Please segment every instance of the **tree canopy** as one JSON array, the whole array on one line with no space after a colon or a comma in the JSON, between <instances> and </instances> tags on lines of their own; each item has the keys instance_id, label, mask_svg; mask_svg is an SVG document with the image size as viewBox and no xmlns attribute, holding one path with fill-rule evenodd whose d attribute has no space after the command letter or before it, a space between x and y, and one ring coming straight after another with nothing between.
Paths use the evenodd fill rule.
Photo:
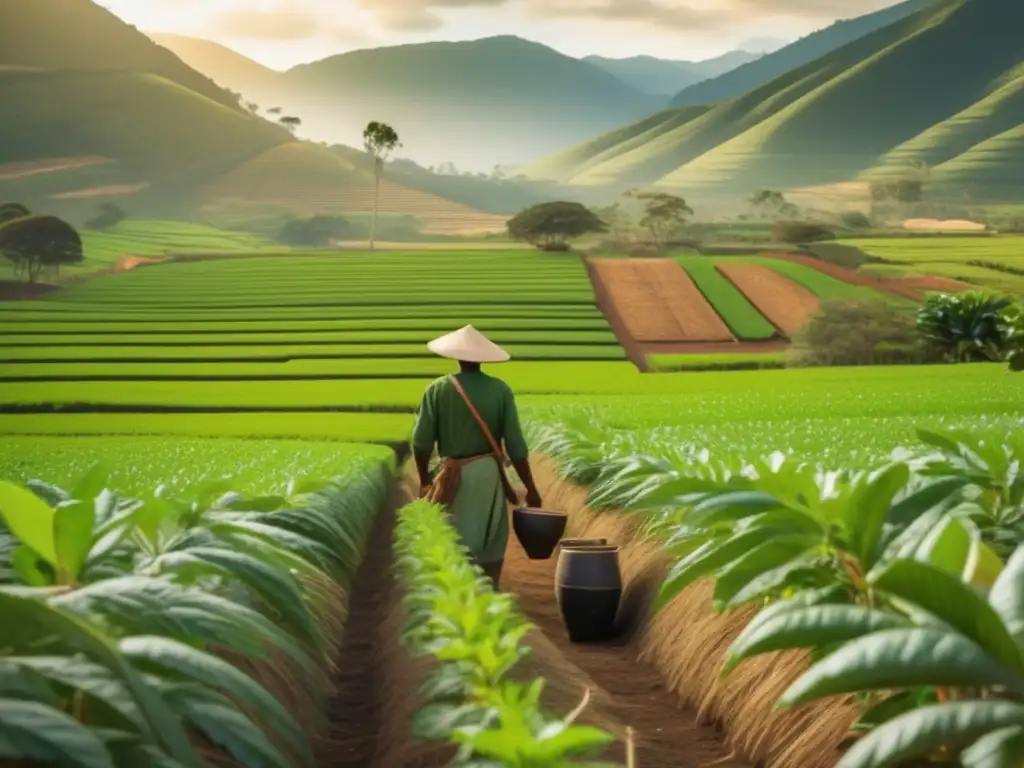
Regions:
<instances>
[{"instance_id":1,"label":"tree canopy","mask_svg":"<svg viewBox=\"0 0 1024 768\"><path fill-rule=\"evenodd\" d=\"M316 215L310 218L298 219L293 219L285 223L277 237L280 242L292 246L325 247L331 245L332 241L347 239L353 237L353 229L347 221L340 216Z\"/></svg>"},{"instance_id":2,"label":"tree canopy","mask_svg":"<svg viewBox=\"0 0 1024 768\"><path fill-rule=\"evenodd\" d=\"M14 202L0 204L0 224L20 218L26 217L31 215L31 211L25 206L20 203Z\"/></svg>"},{"instance_id":3,"label":"tree canopy","mask_svg":"<svg viewBox=\"0 0 1024 768\"><path fill-rule=\"evenodd\" d=\"M59 218L52 216L39 215L18 218L0 225L0 254L14 263L16 274L25 276L29 282L35 282L46 267L59 270L61 265L79 263L84 260L82 241L77 231L71 225Z\"/></svg>"},{"instance_id":4,"label":"tree canopy","mask_svg":"<svg viewBox=\"0 0 1024 768\"><path fill-rule=\"evenodd\" d=\"M508 221L507 228L509 233L513 238L527 242L544 250L567 250L569 240L590 233L598 233L607 231L607 226L601 218L581 203L565 201L556 201L531 206Z\"/></svg>"},{"instance_id":5,"label":"tree canopy","mask_svg":"<svg viewBox=\"0 0 1024 768\"><path fill-rule=\"evenodd\" d=\"M639 222L640 226L649 232L656 246L661 247L665 245L682 232L687 220L694 212L683 198L665 192L629 192L626 197L634 197L643 203L643 215Z\"/></svg>"}]
</instances>

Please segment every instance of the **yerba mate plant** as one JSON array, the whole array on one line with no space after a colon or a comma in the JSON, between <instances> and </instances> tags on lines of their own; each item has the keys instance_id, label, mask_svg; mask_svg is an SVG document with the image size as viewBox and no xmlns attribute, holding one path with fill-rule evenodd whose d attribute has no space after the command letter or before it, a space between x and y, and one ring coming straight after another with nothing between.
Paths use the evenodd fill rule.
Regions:
<instances>
[{"instance_id":1,"label":"yerba mate plant","mask_svg":"<svg viewBox=\"0 0 1024 768\"><path fill-rule=\"evenodd\" d=\"M779 707L796 706L825 696L854 695L864 710L855 730L862 735L838 763L843 768L878 768L916 757L957 760L967 768L1010 768L1024 761L1024 447L1024 438L1012 433L995 442L967 433L920 433L923 448L898 455L875 471L826 470L790 461L780 454L746 464L721 461L698 449L665 450L660 458L623 454L600 459L601 447L583 433L551 430L540 446L560 460L567 475L591 482L591 505L640 515L647 533L660 539L674 561L660 592L662 607L699 579L714 584L714 608L721 611L754 605L762 609L732 645L723 674L750 656L787 649L809 649L813 663L782 697Z\"/></svg>"},{"instance_id":2,"label":"yerba mate plant","mask_svg":"<svg viewBox=\"0 0 1024 768\"><path fill-rule=\"evenodd\" d=\"M390 474L383 462L371 462L339 481L308 488L292 487L290 497L247 497L226 491L227 481L174 494L161 487L142 498L125 498L107 488L105 472L96 466L68 491L44 483L0 484L0 606L5 625L0 640L0 710L4 727L0 757L91 768L149 765L202 766L211 751L222 751L242 765L279 768L311 764L307 714L316 713L325 693L321 685L338 629L337 592L356 566ZM208 746L197 748L189 733L202 734Z\"/></svg>"}]
</instances>

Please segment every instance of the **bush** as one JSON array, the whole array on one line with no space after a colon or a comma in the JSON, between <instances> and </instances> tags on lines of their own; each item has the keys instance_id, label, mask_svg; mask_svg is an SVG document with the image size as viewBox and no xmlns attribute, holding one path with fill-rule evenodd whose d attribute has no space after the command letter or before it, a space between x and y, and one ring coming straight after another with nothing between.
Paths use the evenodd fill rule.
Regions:
<instances>
[{"instance_id":1,"label":"bush","mask_svg":"<svg viewBox=\"0 0 1024 768\"><path fill-rule=\"evenodd\" d=\"M868 216L860 211L845 211L840 216L840 221L843 227L850 229L870 229L872 224Z\"/></svg>"},{"instance_id":2,"label":"bush","mask_svg":"<svg viewBox=\"0 0 1024 768\"><path fill-rule=\"evenodd\" d=\"M971 291L957 294L940 293L929 295L918 312L917 327L934 353L950 363L992 361L1004 359L1006 348L1006 327L1003 312L1011 307L1011 301L1006 297L988 294L983 291Z\"/></svg>"},{"instance_id":3,"label":"bush","mask_svg":"<svg viewBox=\"0 0 1024 768\"><path fill-rule=\"evenodd\" d=\"M925 348L917 331L913 314L881 301L869 302L832 301L823 303L819 311L802 330L795 335L790 364L800 366L858 365L922 363L927 360Z\"/></svg>"},{"instance_id":4,"label":"bush","mask_svg":"<svg viewBox=\"0 0 1024 768\"><path fill-rule=\"evenodd\" d=\"M785 221L780 220L775 222L772 229L772 239L776 242L795 244L809 243L835 239L835 233L823 225L809 222Z\"/></svg>"},{"instance_id":5,"label":"bush","mask_svg":"<svg viewBox=\"0 0 1024 768\"><path fill-rule=\"evenodd\" d=\"M100 206L99 211L96 216L86 222L83 226L88 229L101 230L108 229L116 225L128 217L127 212L115 203L105 203Z\"/></svg>"},{"instance_id":6,"label":"bush","mask_svg":"<svg viewBox=\"0 0 1024 768\"><path fill-rule=\"evenodd\" d=\"M293 219L285 223L277 236L278 241L290 246L303 247L328 247L333 241L348 239L353 236L352 229L346 220L337 216L317 215L312 217L303 219Z\"/></svg>"},{"instance_id":7,"label":"bush","mask_svg":"<svg viewBox=\"0 0 1024 768\"><path fill-rule=\"evenodd\" d=\"M838 243L815 243L807 246L807 251L816 258L831 264L853 270L859 269L862 265L876 260L857 247Z\"/></svg>"}]
</instances>

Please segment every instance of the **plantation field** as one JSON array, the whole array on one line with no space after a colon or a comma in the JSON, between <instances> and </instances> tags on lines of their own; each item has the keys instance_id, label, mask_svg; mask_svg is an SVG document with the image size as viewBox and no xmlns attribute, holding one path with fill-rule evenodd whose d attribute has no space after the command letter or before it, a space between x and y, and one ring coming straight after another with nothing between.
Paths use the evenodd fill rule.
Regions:
<instances>
[{"instance_id":1,"label":"plantation field","mask_svg":"<svg viewBox=\"0 0 1024 768\"><path fill-rule=\"evenodd\" d=\"M17 482L40 478L65 487L88 472L94 463L100 462L108 473L110 486L126 494L143 494L162 484L178 489L210 483L230 476L233 488L245 488L249 493L266 494L283 493L291 480L324 481L346 475L357 476L376 463L388 460L389 450L384 447L321 441L279 440L198 439L181 437L172 441L154 437L105 436L51 437L6 437L0 457L0 477Z\"/></svg>"},{"instance_id":2,"label":"plantation field","mask_svg":"<svg viewBox=\"0 0 1024 768\"><path fill-rule=\"evenodd\" d=\"M892 264L867 264L862 271L885 276L931 275L960 280L988 289L1024 294L1024 275L998 269L1024 270L1024 236L1004 236L980 237L864 239L846 240L840 242L857 247L870 255L885 259Z\"/></svg>"}]
</instances>

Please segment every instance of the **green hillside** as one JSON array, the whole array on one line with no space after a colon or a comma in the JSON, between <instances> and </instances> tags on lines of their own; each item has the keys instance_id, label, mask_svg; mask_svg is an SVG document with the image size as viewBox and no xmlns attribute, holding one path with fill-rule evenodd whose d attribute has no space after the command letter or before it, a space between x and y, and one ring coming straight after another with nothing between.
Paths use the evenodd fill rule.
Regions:
<instances>
[{"instance_id":1,"label":"green hillside","mask_svg":"<svg viewBox=\"0 0 1024 768\"><path fill-rule=\"evenodd\" d=\"M285 109L303 118L305 135L341 143L358 144L363 126L371 119L385 120L399 127L405 151L427 165L450 161L479 169L527 161L654 111L664 99L636 91L605 70L542 45L509 35L464 42L434 42L355 51L291 69L283 76L288 93L279 100Z\"/></svg>"},{"instance_id":2,"label":"green hillside","mask_svg":"<svg viewBox=\"0 0 1024 768\"><path fill-rule=\"evenodd\" d=\"M579 185L650 184L724 197L746 196L755 187L788 189L850 180L877 167L917 157L936 164L934 179L954 195L954 185L971 186L974 169L984 176L971 188L1002 199L1024 198L1024 181L1011 175L1018 141L1014 128L1021 123L1021 50L1017 27L1006 19L1024 18L1024 8L1015 0L943 0L733 99L714 105L698 116L672 109L530 165L526 172ZM951 58L950 50L963 52Z\"/></svg>"},{"instance_id":3,"label":"green hillside","mask_svg":"<svg viewBox=\"0 0 1024 768\"><path fill-rule=\"evenodd\" d=\"M233 99L207 77L186 65L178 58L91 0L3 0L0 4L0 69L17 67L28 68L86 70L123 70L145 72L158 75L217 102L233 105Z\"/></svg>"},{"instance_id":4,"label":"green hillside","mask_svg":"<svg viewBox=\"0 0 1024 768\"><path fill-rule=\"evenodd\" d=\"M860 38L933 4L936 0L905 0L895 6L851 19L837 21L828 27L814 32L765 56L724 71L716 76L682 89L669 104L676 107L712 103L733 98L820 58Z\"/></svg>"},{"instance_id":5,"label":"green hillside","mask_svg":"<svg viewBox=\"0 0 1024 768\"><path fill-rule=\"evenodd\" d=\"M173 53L187 65L208 76L220 86L241 94L247 100L260 99L279 88L281 74L225 46L208 40L167 33L149 33L150 38ZM275 105L265 104L270 107Z\"/></svg>"}]
</instances>

